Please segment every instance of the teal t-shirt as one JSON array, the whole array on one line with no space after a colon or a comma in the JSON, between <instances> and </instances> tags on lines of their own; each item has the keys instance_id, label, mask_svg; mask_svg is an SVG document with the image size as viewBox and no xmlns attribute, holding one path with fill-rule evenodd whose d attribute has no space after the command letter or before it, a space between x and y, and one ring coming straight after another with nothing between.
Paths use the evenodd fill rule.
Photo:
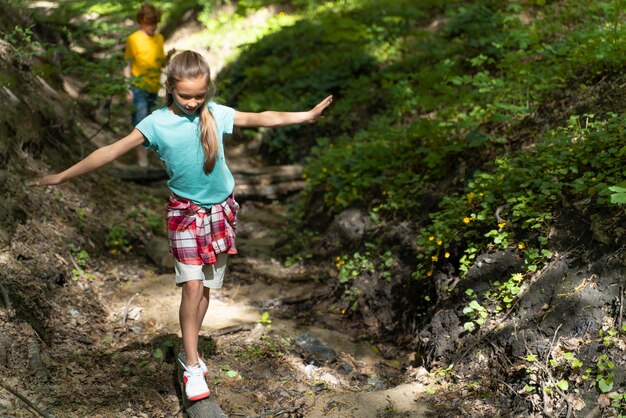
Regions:
<instances>
[{"instance_id":1,"label":"teal t-shirt","mask_svg":"<svg viewBox=\"0 0 626 418\"><path fill-rule=\"evenodd\" d=\"M208 175L203 172L204 154L200 140L200 117L198 112L192 115L179 115L175 114L165 107L156 110L141 121L136 127L145 137L144 147L155 150L165 166L169 177L168 186L173 193L189 200L198 205L209 208L214 204L220 203L233 193L234 185L234 177L227 166L223 149L223 133L231 134L233 129L235 109L229 107L210 102L206 104L212 113L216 122L219 145L219 150L214 169Z\"/></svg>"}]
</instances>

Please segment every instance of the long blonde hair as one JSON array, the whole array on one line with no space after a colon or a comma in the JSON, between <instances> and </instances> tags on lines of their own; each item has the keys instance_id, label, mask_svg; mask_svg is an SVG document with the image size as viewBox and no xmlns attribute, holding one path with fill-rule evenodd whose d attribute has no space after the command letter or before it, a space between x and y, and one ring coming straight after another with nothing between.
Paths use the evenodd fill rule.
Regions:
<instances>
[{"instance_id":1,"label":"long blonde hair","mask_svg":"<svg viewBox=\"0 0 626 418\"><path fill-rule=\"evenodd\" d=\"M200 139L204 153L204 172L208 174L213 170L217 157L219 149L216 126L214 118L207 105L208 101L214 96L215 88L211 81L210 72L210 67L200 54L196 52L187 50L176 55L170 61L167 72L167 89L166 102L167 106L172 105L174 100L171 91L179 80L202 77L207 80L207 94L205 102L202 107L200 112Z\"/></svg>"}]
</instances>

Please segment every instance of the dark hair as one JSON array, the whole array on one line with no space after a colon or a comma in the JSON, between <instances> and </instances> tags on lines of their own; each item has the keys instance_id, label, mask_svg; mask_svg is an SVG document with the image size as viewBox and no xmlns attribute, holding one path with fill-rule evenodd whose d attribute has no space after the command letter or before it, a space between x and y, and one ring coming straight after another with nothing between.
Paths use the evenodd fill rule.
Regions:
<instances>
[{"instance_id":1,"label":"dark hair","mask_svg":"<svg viewBox=\"0 0 626 418\"><path fill-rule=\"evenodd\" d=\"M136 18L138 23L142 23L155 24L160 22L161 18L161 11L151 4L145 2L140 8L137 14Z\"/></svg>"},{"instance_id":2,"label":"dark hair","mask_svg":"<svg viewBox=\"0 0 626 418\"><path fill-rule=\"evenodd\" d=\"M179 80L205 77L207 84L207 95L205 103L200 112L200 138L204 153L204 172L208 174L213 170L219 149L216 126L213 116L206 103L214 96L215 88L211 81L209 65L199 53L187 50L175 55L170 61L167 71L166 93L166 103L169 107L174 101L171 91Z\"/></svg>"}]
</instances>

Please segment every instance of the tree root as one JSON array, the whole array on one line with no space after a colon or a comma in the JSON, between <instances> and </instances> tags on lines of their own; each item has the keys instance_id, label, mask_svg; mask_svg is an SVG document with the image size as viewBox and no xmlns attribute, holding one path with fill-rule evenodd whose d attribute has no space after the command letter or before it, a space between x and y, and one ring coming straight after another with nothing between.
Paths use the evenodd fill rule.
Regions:
<instances>
[{"instance_id":1,"label":"tree root","mask_svg":"<svg viewBox=\"0 0 626 418\"><path fill-rule=\"evenodd\" d=\"M22 401L27 405L29 411L35 415L46 418L50 418L51 416L42 411L24 396L12 388L7 385L2 381L0 381L0 386L18 398Z\"/></svg>"}]
</instances>

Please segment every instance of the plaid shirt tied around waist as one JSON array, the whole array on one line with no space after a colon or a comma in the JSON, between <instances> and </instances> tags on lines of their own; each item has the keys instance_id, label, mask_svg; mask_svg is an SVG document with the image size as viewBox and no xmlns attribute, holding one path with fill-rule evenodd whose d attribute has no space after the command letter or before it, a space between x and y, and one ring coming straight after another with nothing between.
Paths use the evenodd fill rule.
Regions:
<instances>
[{"instance_id":1,"label":"plaid shirt tied around waist","mask_svg":"<svg viewBox=\"0 0 626 418\"><path fill-rule=\"evenodd\" d=\"M235 242L235 235L237 212L239 206L232 195L221 203L212 205L210 209L199 206L188 200L175 195L170 195L166 214L170 249L174 257L181 263L194 265L215 264L217 255L222 253L231 254L237 254Z\"/></svg>"}]
</instances>

